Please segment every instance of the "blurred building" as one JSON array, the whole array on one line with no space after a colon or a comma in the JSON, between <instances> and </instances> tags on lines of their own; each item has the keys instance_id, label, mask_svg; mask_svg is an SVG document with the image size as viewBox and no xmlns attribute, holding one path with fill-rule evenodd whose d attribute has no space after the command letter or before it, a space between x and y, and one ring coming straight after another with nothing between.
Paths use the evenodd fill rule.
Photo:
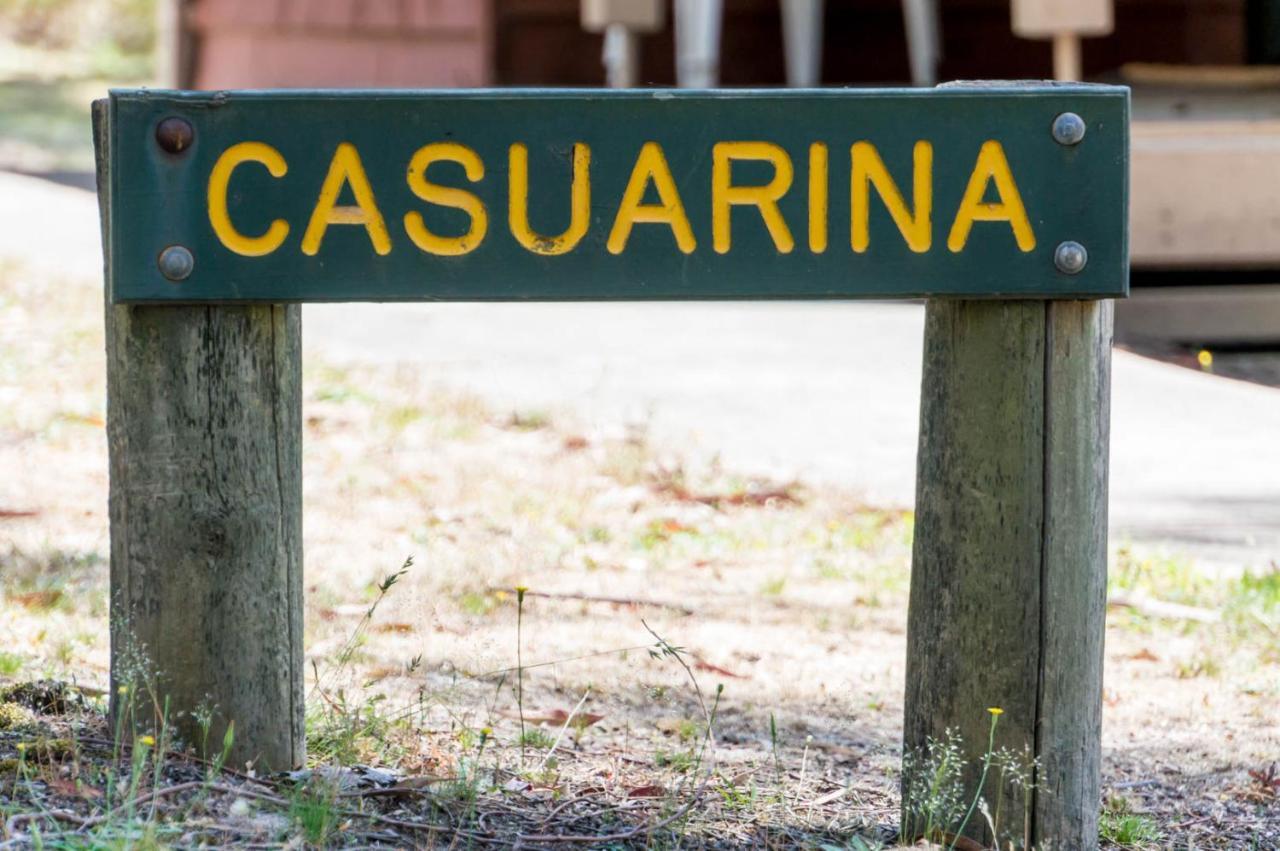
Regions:
<instances>
[{"instance_id":1,"label":"blurred building","mask_svg":"<svg viewBox=\"0 0 1280 851\"><path fill-rule=\"evenodd\" d=\"M790 22L792 51L808 54L807 79L822 85L894 84L954 79L1036 79L1054 76L1055 48L1050 41L1015 36L1010 2L1069 17L1105 5L1108 24L1087 35L1068 66L1086 80L1128 83L1134 90L1131 234L1135 298L1120 305L1119 334L1198 344L1280 344L1280 123L1280 0L1113 0L1075 0L673 0L723 7L716 62L720 86L774 86L788 83L782 3L809 10L813 20L797 41L794 17ZM583 29L579 0L169 0L171 79L193 88L563 86L604 84L603 36ZM629 79L660 87L676 83L676 15L668 14L663 29L631 40Z\"/></svg>"},{"instance_id":2,"label":"blurred building","mask_svg":"<svg viewBox=\"0 0 1280 851\"><path fill-rule=\"evenodd\" d=\"M601 34L585 32L579 23L579 0L179 0L186 43L180 83L201 88L365 86L601 85L604 80ZM1268 8L1274 0L1116 0L1114 33L1087 41L1083 55L1086 78L1112 73L1127 63L1238 65L1266 58L1279 61L1275 39L1265 39ZM1053 75L1048 43L1018 38L1011 29L1009 0L940 0L940 79L1045 78ZM902 4L897 0L827 0L822 29L821 80L824 85L904 82L910 79ZM723 85L780 85L786 82L780 0L725 0L719 72ZM640 79L648 85L671 85L676 81L672 16L664 31L640 40Z\"/></svg>"}]
</instances>

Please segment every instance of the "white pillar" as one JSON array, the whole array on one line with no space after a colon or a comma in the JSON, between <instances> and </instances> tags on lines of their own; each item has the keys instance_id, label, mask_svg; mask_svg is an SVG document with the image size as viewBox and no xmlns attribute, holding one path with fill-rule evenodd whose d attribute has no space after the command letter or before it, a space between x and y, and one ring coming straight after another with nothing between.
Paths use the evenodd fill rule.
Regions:
<instances>
[{"instance_id":1,"label":"white pillar","mask_svg":"<svg viewBox=\"0 0 1280 851\"><path fill-rule=\"evenodd\" d=\"M903 0L903 7L908 47L910 69L913 85L929 87L937 84L937 67L941 53L938 13L934 0Z\"/></svg>"},{"instance_id":2,"label":"white pillar","mask_svg":"<svg viewBox=\"0 0 1280 851\"><path fill-rule=\"evenodd\" d=\"M782 19L787 78L788 86L795 88L815 87L820 84L823 40L823 22L824 0L781 0Z\"/></svg>"},{"instance_id":3,"label":"white pillar","mask_svg":"<svg viewBox=\"0 0 1280 851\"><path fill-rule=\"evenodd\" d=\"M719 84L720 39L723 9L721 0L676 0L675 12L676 77L678 86L682 88L712 88Z\"/></svg>"},{"instance_id":4,"label":"white pillar","mask_svg":"<svg viewBox=\"0 0 1280 851\"><path fill-rule=\"evenodd\" d=\"M638 35L623 24L611 24L606 29L604 35L603 60L606 70L607 85L611 88L633 88L639 84L639 64Z\"/></svg>"},{"instance_id":5,"label":"white pillar","mask_svg":"<svg viewBox=\"0 0 1280 851\"><path fill-rule=\"evenodd\" d=\"M602 58L608 86L612 88L631 88L640 84L640 65L639 38L640 34L657 32L665 27L666 15L665 0L581 0L581 24L586 31L603 33L603 51Z\"/></svg>"}]
</instances>

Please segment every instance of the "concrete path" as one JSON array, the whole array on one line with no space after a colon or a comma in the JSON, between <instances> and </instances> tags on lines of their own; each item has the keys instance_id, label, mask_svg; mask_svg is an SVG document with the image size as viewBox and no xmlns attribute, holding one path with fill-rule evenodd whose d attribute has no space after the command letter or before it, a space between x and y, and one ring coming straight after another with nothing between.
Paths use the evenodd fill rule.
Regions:
<instances>
[{"instance_id":1,"label":"concrete path","mask_svg":"<svg viewBox=\"0 0 1280 851\"><path fill-rule=\"evenodd\" d=\"M904 304L761 304L308 306L304 313L304 348L330 358L412 363L448 385L469 388L500 406L570 410L594 422L645 421L659 438L719 452L730 465L780 476L796 474L858 490L870 501L908 506L912 501L920 374L922 307ZM1111 508L1113 541L1154 542L1216 564L1261 566L1280 559L1280 390L1209 376L1117 351L1114 368ZM14 261L54 279L100 275L96 201L90 192L0 172L0 265Z\"/></svg>"},{"instance_id":2,"label":"concrete path","mask_svg":"<svg viewBox=\"0 0 1280 851\"><path fill-rule=\"evenodd\" d=\"M310 306L304 310L305 348L338 358L413 362L446 383L469 387L496 403L521 408L568 408L597 422L646 421L663 441L695 441L736 467L823 480L860 490L872 503L912 504L919 401L923 308L917 305L829 303L705 304ZM1206 375L1118 351L1114 359L1111 511L1113 542L1158 543L1214 563L1263 565L1280 558L1280 390Z\"/></svg>"}]
</instances>

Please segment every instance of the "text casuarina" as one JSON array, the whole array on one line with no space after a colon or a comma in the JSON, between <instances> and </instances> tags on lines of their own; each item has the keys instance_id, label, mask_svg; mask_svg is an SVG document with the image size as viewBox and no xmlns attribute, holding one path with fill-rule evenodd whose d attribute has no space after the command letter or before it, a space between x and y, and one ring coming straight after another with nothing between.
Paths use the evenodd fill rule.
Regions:
<instances>
[{"instance_id":1,"label":"text casuarina","mask_svg":"<svg viewBox=\"0 0 1280 851\"><path fill-rule=\"evenodd\" d=\"M933 90L750 92L115 92L111 178L116 216L110 285L116 302L719 299L961 297L1092 298L1127 294L1127 90L1113 87L1027 87ZM154 129L171 118L190 123L193 144L179 152L160 150ZM1053 139L1052 122L1067 111L1080 116L1087 129L1083 139L1068 146ZM1063 245L1082 246L1088 261L1066 271L1054 254ZM178 249L181 275L165 274L155 258Z\"/></svg>"},{"instance_id":2,"label":"text casuarina","mask_svg":"<svg viewBox=\"0 0 1280 851\"><path fill-rule=\"evenodd\" d=\"M729 253L733 246L731 209L736 205L756 209L777 251L787 254L797 248L793 230L779 208L779 200L794 188L796 169L786 149L765 141L726 141L713 144L710 194L712 243L715 253ZM910 204L873 143L861 140L851 146L850 248L861 254L870 248L871 195L877 196L911 252L929 252L934 242L933 143L923 140L914 143ZM453 236L431 233L416 209L402 213L403 236L419 250L439 256L461 256L481 247L489 231L490 214L483 201L465 188L432 182L427 175L432 163L457 163L471 184L486 179L485 164L473 148L456 142L433 142L418 149L408 162L406 182L422 202L458 209L468 217L466 231ZM303 254L317 255L330 225L356 225L366 229L373 253L384 256L393 250L393 235L355 145L342 141L335 150L299 244ZM609 253L622 254L637 223L668 227L679 252L694 253L699 242L661 144L648 140L640 148L605 242ZM947 229L946 246L950 252L963 252L975 222L1007 222L1018 250L1029 253L1037 246L1034 231L1002 144L989 139L981 145L963 195ZM574 142L568 229L556 235L537 234L530 226L529 155L527 145L517 142L509 146L506 220L512 237L526 250L551 257L575 250L589 231L591 198L591 146ZM283 248L293 228L285 219L274 219L265 233L253 237L239 232L228 214L227 195L235 169L245 163L259 163L275 178L286 178L289 164L280 152L264 142L248 141L229 146L215 162L208 184L209 222L222 245L243 256L263 256ZM829 240L829 145L819 142L808 145L807 249L815 254L827 251ZM733 163L748 161L766 163L772 171L767 184L735 185ZM341 206L337 200L345 188L351 192L355 204ZM643 202L650 189L656 191L657 203Z\"/></svg>"}]
</instances>

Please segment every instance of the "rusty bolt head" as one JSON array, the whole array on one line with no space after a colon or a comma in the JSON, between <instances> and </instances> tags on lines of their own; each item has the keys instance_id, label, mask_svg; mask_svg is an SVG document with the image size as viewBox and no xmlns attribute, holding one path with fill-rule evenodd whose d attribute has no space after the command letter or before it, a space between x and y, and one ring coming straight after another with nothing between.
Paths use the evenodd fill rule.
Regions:
<instances>
[{"instance_id":1,"label":"rusty bolt head","mask_svg":"<svg viewBox=\"0 0 1280 851\"><path fill-rule=\"evenodd\" d=\"M192 145L194 134L193 126L186 120L179 117L168 117L161 121L157 127L155 134L157 143L165 151L171 154L180 154Z\"/></svg>"}]
</instances>

